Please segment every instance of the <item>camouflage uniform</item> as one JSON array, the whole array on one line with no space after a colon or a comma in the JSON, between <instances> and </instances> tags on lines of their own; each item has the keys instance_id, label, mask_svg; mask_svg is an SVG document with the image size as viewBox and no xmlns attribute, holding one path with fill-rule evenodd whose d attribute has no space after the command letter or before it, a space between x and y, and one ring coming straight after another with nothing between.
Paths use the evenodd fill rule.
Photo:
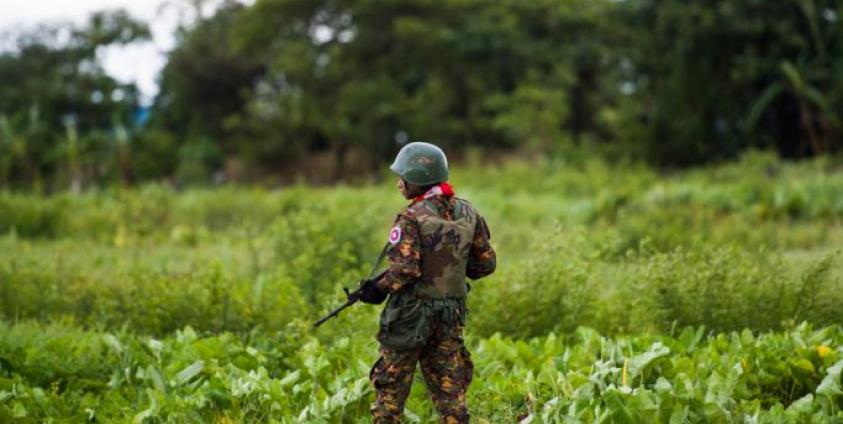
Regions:
<instances>
[{"instance_id":1,"label":"camouflage uniform","mask_svg":"<svg viewBox=\"0 0 843 424\"><path fill-rule=\"evenodd\" d=\"M369 375L376 391L376 399L372 406L372 413L375 423L398 423L412 383L417 361L421 364L422 374L443 423L465 423L470 419L464 398L473 374L473 364L462 337L466 314L465 299L468 289L464 277L475 279L491 274L496 267L496 255L489 243L489 231L485 222L466 200L443 195L429 195L424 199L413 203L398 216L390 234L389 269L378 283L379 288L390 293L390 298L381 316L378 338L381 343L380 356Z\"/></svg>"}]
</instances>

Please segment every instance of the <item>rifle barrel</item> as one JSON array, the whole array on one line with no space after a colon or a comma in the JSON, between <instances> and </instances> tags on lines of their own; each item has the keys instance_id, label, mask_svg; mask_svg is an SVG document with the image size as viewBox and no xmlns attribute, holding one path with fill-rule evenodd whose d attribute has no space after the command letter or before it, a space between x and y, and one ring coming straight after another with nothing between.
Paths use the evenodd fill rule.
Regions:
<instances>
[{"instance_id":1,"label":"rifle barrel","mask_svg":"<svg viewBox=\"0 0 843 424\"><path fill-rule=\"evenodd\" d=\"M358 288L351 293L347 288L343 289L348 299L344 304L335 309L325 316L314 323L313 327L316 328L325 322L336 316L343 310L349 307L357 302L363 286L366 281L381 279L386 272L386 270L372 278L369 278L358 283Z\"/></svg>"},{"instance_id":2,"label":"rifle barrel","mask_svg":"<svg viewBox=\"0 0 843 424\"><path fill-rule=\"evenodd\" d=\"M338 316L339 312L343 310L356 303L356 299L352 300L349 300L345 303L332 311L328 314L313 324L314 328L318 327L325 322L334 317Z\"/></svg>"}]
</instances>

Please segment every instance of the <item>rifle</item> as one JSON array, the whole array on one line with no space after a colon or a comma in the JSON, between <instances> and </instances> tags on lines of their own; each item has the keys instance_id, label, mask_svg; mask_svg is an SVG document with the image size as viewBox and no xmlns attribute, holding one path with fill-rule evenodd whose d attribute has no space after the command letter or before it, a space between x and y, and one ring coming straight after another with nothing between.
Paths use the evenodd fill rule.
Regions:
<instances>
[{"instance_id":1,"label":"rifle","mask_svg":"<svg viewBox=\"0 0 843 424\"><path fill-rule=\"evenodd\" d=\"M384 271L375 276L374 274L377 269L384 258L390 245L387 242L384 246L379 255L374 262L368 277L360 281L356 290L350 292L348 288L343 288L347 299L345 303L332 311L314 323L313 327L316 328L330 319L337 316L340 312L358 302L363 287L366 283L380 279L386 271Z\"/></svg>"},{"instance_id":2,"label":"rifle","mask_svg":"<svg viewBox=\"0 0 843 424\"><path fill-rule=\"evenodd\" d=\"M370 278L360 281L356 290L350 292L349 289L344 287L343 289L347 298L346 302L329 313L314 323L313 327L316 328L330 319L337 316L340 312L358 302L363 285L372 280L376 281L382 277L386 270L373 278Z\"/></svg>"}]
</instances>

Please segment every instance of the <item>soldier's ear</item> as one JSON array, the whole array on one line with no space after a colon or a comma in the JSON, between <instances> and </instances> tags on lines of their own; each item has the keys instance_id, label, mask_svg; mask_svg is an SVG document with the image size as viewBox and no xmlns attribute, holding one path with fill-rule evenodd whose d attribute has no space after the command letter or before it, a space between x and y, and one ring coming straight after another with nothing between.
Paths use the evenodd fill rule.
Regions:
<instances>
[{"instance_id":1,"label":"soldier's ear","mask_svg":"<svg viewBox=\"0 0 843 424\"><path fill-rule=\"evenodd\" d=\"M413 184L406 181L402 179L404 186L404 191L408 199L413 198L419 195L424 193L426 190L422 187Z\"/></svg>"}]
</instances>

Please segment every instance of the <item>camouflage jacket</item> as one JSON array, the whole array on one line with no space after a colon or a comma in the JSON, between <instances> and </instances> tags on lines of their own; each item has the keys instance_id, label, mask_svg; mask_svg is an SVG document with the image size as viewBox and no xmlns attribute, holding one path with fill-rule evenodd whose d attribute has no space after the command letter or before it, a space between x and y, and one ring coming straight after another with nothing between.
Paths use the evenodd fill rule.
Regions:
<instances>
[{"instance_id":1,"label":"camouflage jacket","mask_svg":"<svg viewBox=\"0 0 843 424\"><path fill-rule=\"evenodd\" d=\"M397 293L407 286L418 282L423 279L423 272L436 272L423 265L426 256L434 254L431 249L436 240L423 239L418 218L420 209L424 207L431 208L442 218L448 220L454 220L455 209L462 208L477 217L472 239L468 245L465 272L465 276L471 279L478 279L493 273L496 267L496 254L490 243L490 233L485 221L467 201L456 197L449 197L440 195L418 202L414 202L398 215L390 232L387 253L389 267L383 278L378 283L379 288L390 293Z\"/></svg>"},{"instance_id":2,"label":"camouflage jacket","mask_svg":"<svg viewBox=\"0 0 843 424\"><path fill-rule=\"evenodd\" d=\"M468 202L456 197L436 195L414 203L399 214L390 233L387 254L389 267L383 278L378 281L378 287L391 295L381 315L378 338L382 346L398 351L412 349L423 344L430 334L434 322L446 324L445 328L458 329L465 324L467 309L465 303L466 286L465 277L476 279L491 274L496 268L496 254L489 242L490 237L487 225Z\"/></svg>"}]
</instances>

